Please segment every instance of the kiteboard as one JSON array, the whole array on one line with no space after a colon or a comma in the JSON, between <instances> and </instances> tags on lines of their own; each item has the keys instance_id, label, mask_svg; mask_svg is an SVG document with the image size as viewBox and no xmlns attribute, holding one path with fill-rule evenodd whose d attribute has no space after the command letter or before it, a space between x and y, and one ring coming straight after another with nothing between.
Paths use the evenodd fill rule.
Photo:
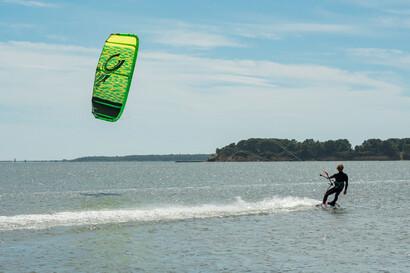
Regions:
<instances>
[{"instance_id":1,"label":"kiteboard","mask_svg":"<svg viewBox=\"0 0 410 273\"><path fill-rule=\"evenodd\" d=\"M320 203L316 205L317 208L321 208L325 210L332 210L341 209L341 206L337 203L336 202L335 206L327 205L325 205L321 203Z\"/></svg>"}]
</instances>

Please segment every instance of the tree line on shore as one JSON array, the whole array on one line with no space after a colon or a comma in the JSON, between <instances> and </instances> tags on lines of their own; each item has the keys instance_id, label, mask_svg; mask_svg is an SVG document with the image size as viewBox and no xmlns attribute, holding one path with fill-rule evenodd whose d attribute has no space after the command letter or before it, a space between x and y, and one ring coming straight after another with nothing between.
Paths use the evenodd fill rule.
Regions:
<instances>
[{"instance_id":1,"label":"tree line on shore","mask_svg":"<svg viewBox=\"0 0 410 273\"><path fill-rule=\"evenodd\" d=\"M307 139L300 142L296 140L269 138L271 139L255 138L246 140L242 140L237 143L232 143L220 149L217 149L215 154L210 157L207 161L297 161L330 160L410 160L410 138L393 138L385 140L375 139L370 139L366 140L360 145L358 145L353 148L351 144L347 139L343 139L322 141L316 141L312 139Z\"/></svg>"},{"instance_id":2,"label":"tree line on shore","mask_svg":"<svg viewBox=\"0 0 410 273\"><path fill-rule=\"evenodd\" d=\"M209 158L209 154L168 154L164 155L139 155L117 156L92 156L77 158L69 161L74 162L108 162L131 161L205 161Z\"/></svg>"}]
</instances>

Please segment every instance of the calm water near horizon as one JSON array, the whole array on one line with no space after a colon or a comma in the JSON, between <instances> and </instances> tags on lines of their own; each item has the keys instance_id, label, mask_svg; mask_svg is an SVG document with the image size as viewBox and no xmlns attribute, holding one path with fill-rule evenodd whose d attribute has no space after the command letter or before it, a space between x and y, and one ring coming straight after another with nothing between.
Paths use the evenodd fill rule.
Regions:
<instances>
[{"instance_id":1,"label":"calm water near horizon","mask_svg":"<svg viewBox=\"0 0 410 273\"><path fill-rule=\"evenodd\" d=\"M327 211L316 207L328 186L326 181L318 176L324 168L334 173L337 162L198 163L149 162L53 163L0 163L0 272L187 272L410 272L410 213L410 161L364 162L345 162L345 171L350 177L348 195L340 195L341 209Z\"/></svg>"}]
</instances>

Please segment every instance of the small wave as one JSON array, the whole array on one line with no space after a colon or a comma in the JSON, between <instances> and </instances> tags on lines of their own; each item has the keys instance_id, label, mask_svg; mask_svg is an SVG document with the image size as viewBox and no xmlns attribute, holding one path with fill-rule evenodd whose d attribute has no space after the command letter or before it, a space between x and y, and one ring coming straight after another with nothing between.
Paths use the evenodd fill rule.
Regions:
<instances>
[{"instance_id":1,"label":"small wave","mask_svg":"<svg viewBox=\"0 0 410 273\"><path fill-rule=\"evenodd\" d=\"M114 196L121 196L121 194L120 193L104 192L90 193L86 192L88 193L79 193L80 195L90 197L97 197Z\"/></svg>"},{"instance_id":2,"label":"small wave","mask_svg":"<svg viewBox=\"0 0 410 273\"><path fill-rule=\"evenodd\" d=\"M290 196L288 197L275 197L255 202L247 202L238 197L234 202L227 204L208 204L193 206L175 206L151 208L139 209L124 209L106 210L84 211L71 211L48 214L33 214L9 216L0 216L0 231L30 229L42 229L60 226L69 226L92 225L115 223L161 221L208 218L215 217L221 217L262 214L278 212L293 211L311 208L319 202L315 199L295 197Z\"/></svg>"}]
</instances>

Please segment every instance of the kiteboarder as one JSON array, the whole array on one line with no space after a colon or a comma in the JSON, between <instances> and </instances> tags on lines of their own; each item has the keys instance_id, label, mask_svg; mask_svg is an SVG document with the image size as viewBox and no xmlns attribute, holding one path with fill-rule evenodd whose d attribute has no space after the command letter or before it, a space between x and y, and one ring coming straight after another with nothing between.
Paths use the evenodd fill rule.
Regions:
<instances>
[{"instance_id":1,"label":"kiteboarder","mask_svg":"<svg viewBox=\"0 0 410 273\"><path fill-rule=\"evenodd\" d=\"M348 176L347 174L343 172L344 167L342 163L337 166L338 173L335 174L327 178L330 180L330 179L334 179L335 180L332 188L328 189L325 194L323 200L322 205L325 206L327 204L331 206L335 206L339 195L342 191L344 187L344 194L346 194L348 186ZM335 194L334 200L330 202L326 203L327 201L328 196L332 194Z\"/></svg>"}]
</instances>

